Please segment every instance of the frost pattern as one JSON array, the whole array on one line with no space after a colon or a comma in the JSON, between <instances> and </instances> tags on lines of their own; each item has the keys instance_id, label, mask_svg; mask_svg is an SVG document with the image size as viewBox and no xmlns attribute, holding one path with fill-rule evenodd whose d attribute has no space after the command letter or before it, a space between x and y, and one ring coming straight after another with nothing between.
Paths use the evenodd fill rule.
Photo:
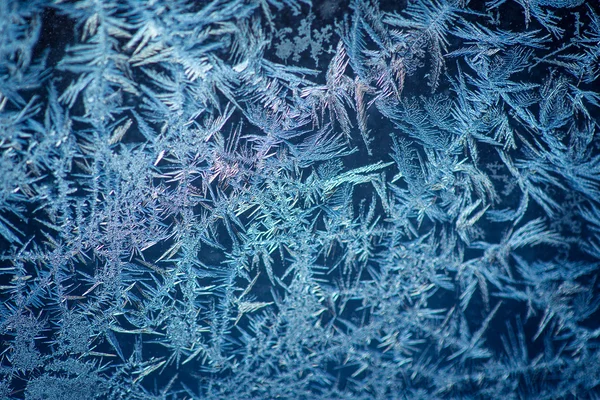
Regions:
<instances>
[{"instance_id":1,"label":"frost pattern","mask_svg":"<svg viewBox=\"0 0 600 400\"><path fill-rule=\"evenodd\" d=\"M577 0L512 1L412 0L405 2L366 0L329 0L312 6L308 0L139 1L135 0L1 1L0 10L0 397L10 399L544 399L600 397L599 311L600 211L599 68L600 16L596 2Z\"/></svg>"}]
</instances>

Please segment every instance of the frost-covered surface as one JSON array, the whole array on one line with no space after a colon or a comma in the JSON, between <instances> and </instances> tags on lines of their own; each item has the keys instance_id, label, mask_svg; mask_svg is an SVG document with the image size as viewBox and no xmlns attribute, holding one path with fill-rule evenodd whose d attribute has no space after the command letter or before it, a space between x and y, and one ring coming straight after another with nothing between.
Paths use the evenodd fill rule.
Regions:
<instances>
[{"instance_id":1,"label":"frost-covered surface","mask_svg":"<svg viewBox=\"0 0 600 400\"><path fill-rule=\"evenodd\" d=\"M517 399L598 398L600 381L598 264L600 257L600 142L599 133L600 11L593 0L422 0L418 1L328 0L309 5L309 0L81 0L3 0L0 11L0 398L14 399Z\"/></svg>"}]
</instances>

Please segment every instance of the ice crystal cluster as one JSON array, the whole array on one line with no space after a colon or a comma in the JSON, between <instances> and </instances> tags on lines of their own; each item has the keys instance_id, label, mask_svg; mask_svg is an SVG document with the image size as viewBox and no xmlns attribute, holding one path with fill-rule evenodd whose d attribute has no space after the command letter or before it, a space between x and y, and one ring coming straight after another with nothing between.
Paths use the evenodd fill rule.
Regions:
<instances>
[{"instance_id":1,"label":"ice crystal cluster","mask_svg":"<svg viewBox=\"0 0 600 400\"><path fill-rule=\"evenodd\" d=\"M0 399L595 399L600 398L600 124L600 5L591 0L275 0L2 0L0 8Z\"/></svg>"}]
</instances>

